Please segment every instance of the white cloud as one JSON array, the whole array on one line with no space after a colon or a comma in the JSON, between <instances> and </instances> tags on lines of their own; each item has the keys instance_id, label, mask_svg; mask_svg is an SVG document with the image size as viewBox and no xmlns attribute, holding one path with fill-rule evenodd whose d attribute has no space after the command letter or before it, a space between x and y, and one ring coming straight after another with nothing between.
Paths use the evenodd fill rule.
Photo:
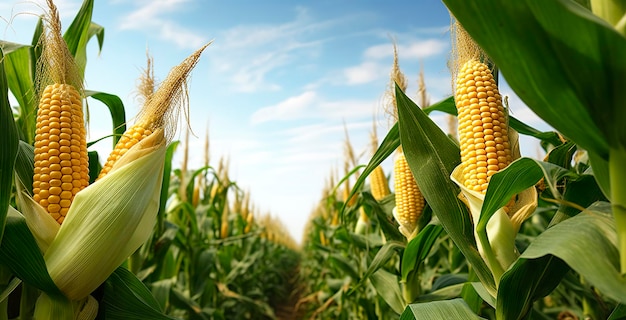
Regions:
<instances>
[{"instance_id":1,"label":"white cloud","mask_svg":"<svg viewBox=\"0 0 626 320\"><path fill-rule=\"evenodd\" d=\"M386 43L368 47L363 54L363 61L361 64L343 69L339 83L348 85L360 85L370 83L388 77L391 65L390 61L393 56L393 43ZM418 40L414 39L407 41L401 42L397 44L399 59L401 61L408 61L410 62L444 54L449 45L446 41L439 39L432 39Z\"/></svg>"},{"instance_id":2,"label":"white cloud","mask_svg":"<svg viewBox=\"0 0 626 320\"><path fill-rule=\"evenodd\" d=\"M306 119L351 119L363 117L371 118L375 110L376 101L354 99L334 100L327 100L320 96L314 91L306 91L298 95L290 97L274 105L261 108L252 114L250 123L257 124L273 121L280 121Z\"/></svg>"},{"instance_id":3,"label":"white cloud","mask_svg":"<svg viewBox=\"0 0 626 320\"><path fill-rule=\"evenodd\" d=\"M450 43L440 39L427 39L425 40L413 40L407 43L400 43L397 45L399 57L400 60L409 59L421 59L439 55L445 52ZM373 46L368 48L364 53L364 57L367 59L382 59L393 56L393 43L387 43Z\"/></svg>"},{"instance_id":4,"label":"white cloud","mask_svg":"<svg viewBox=\"0 0 626 320\"><path fill-rule=\"evenodd\" d=\"M191 0L154 0L152 1L141 1L137 9L122 17L119 28L123 30L137 30L158 34L163 40L175 43L178 47L183 48L196 49L208 41L204 37L193 31L178 24L172 19L167 18L167 14L190 6L186 4Z\"/></svg>"},{"instance_id":5,"label":"white cloud","mask_svg":"<svg viewBox=\"0 0 626 320\"><path fill-rule=\"evenodd\" d=\"M275 105L259 109L250 117L253 124L265 122L273 120L288 120L303 117L306 112L311 109L318 98L316 93L312 91L307 91L297 96L290 97Z\"/></svg>"},{"instance_id":6,"label":"white cloud","mask_svg":"<svg viewBox=\"0 0 626 320\"><path fill-rule=\"evenodd\" d=\"M351 85L356 85L361 84L368 83L381 78L387 76L388 71L386 67L379 63L367 61L357 66L351 67L344 69L344 76L346 80L346 84Z\"/></svg>"},{"instance_id":7,"label":"white cloud","mask_svg":"<svg viewBox=\"0 0 626 320\"><path fill-rule=\"evenodd\" d=\"M271 24L251 24L239 25L218 33L215 38L216 42L210 53L213 70L217 70L227 78L229 88L237 92L277 91L283 87L270 77L272 73L283 70L288 66L296 65L299 67L308 63L319 55L323 44L333 38L326 36L326 31L339 24L345 24L350 22L352 17L346 17L339 20L327 20L317 21L310 17L308 11L304 8L298 7L296 11L295 17L288 21ZM295 70L289 70L291 74ZM320 39L320 34L324 35Z\"/></svg>"}]
</instances>

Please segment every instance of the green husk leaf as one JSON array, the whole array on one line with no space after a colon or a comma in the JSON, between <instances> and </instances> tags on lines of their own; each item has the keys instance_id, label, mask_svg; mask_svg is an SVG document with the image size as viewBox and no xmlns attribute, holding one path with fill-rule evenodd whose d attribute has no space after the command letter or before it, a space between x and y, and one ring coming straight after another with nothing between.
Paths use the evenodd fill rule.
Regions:
<instances>
[{"instance_id":1,"label":"green husk leaf","mask_svg":"<svg viewBox=\"0 0 626 320\"><path fill-rule=\"evenodd\" d=\"M51 276L66 295L73 300L81 299L97 288L102 282L148 238L152 231L158 211L164 160L166 149L161 129L141 141L117 161L111 172L77 194L57 235L45 255L46 263ZM106 251L110 254L101 254Z\"/></svg>"}]
</instances>

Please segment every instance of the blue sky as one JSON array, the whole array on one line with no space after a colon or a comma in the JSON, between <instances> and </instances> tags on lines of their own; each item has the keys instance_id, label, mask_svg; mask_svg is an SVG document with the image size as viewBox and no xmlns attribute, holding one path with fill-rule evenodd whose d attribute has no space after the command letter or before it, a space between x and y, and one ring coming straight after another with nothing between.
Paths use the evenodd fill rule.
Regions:
<instances>
[{"instance_id":1,"label":"blue sky","mask_svg":"<svg viewBox=\"0 0 626 320\"><path fill-rule=\"evenodd\" d=\"M409 80L408 95L415 98L420 65L424 68L426 87L433 103L451 94L451 83L447 63L450 51L449 16L446 7L438 0L403 1L250 1L160 0L96 0L93 21L105 27L104 47L100 55L94 40L89 46L85 88L118 95L125 103L129 122L140 107L134 98L137 78L145 64L145 49L154 57L156 80L162 80L170 69L202 45L213 39L192 74L189 88L192 129L196 136L190 139L190 168L201 168L204 133L209 127L211 164L216 166L220 157L227 156L230 160L230 176L242 187L250 191L256 207L281 219L298 242L302 236L302 229L317 201L332 168L343 168L344 121L361 164L369 160L369 133L375 118L380 141L390 126L383 109L384 95L392 62L392 37L398 43L400 65ZM22 12L40 13L41 9L31 2L12 0L0 3L0 17L13 22L0 21L3 40L29 44L37 18ZM110 133L111 124L106 108L95 101L90 101L90 141ZM509 99L512 112L517 118L540 129L548 128L514 96ZM80 0L56 1L65 29L81 4ZM533 139L523 139L522 155L538 157L538 145ZM94 145L104 159L112 147L109 139ZM435 121L445 126L443 114L432 114ZM505 95L513 94L505 85L501 90ZM179 154L173 165L180 167ZM390 159L384 165L390 173Z\"/></svg>"}]
</instances>

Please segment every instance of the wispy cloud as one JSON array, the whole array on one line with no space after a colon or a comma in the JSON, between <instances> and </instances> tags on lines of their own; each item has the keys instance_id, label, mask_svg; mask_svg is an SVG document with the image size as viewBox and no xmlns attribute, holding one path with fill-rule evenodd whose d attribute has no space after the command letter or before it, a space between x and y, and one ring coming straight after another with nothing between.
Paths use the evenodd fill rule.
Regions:
<instances>
[{"instance_id":1,"label":"wispy cloud","mask_svg":"<svg viewBox=\"0 0 626 320\"><path fill-rule=\"evenodd\" d=\"M371 117L376 105L376 101L354 99L332 100L327 100L314 91L306 91L298 95L290 97L274 105L261 108L251 115L251 120L252 124L258 124L273 121L282 121L304 119L336 119L362 117Z\"/></svg>"},{"instance_id":2,"label":"wispy cloud","mask_svg":"<svg viewBox=\"0 0 626 320\"><path fill-rule=\"evenodd\" d=\"M397 45L398 49L398 54L400 59L421 59L442 54L450 44L448 42L441 39L426 39L424 40L415 40L405 43L401 43ZM364 56L367 59L382 59L393 56L393 43L388 43L386 44L382 44L370 47L365 51Z\"/></svg>"},{"instance_id":3,"label":"wispy cloud","mask_svg":"<svg viewBox=\"0 0 626 320\"><path fill-rule=\"evenodd\" d=\"M192 0L155 0L151 1L141 1L137 2L137 9L122 17L118 28L125 30L133 30L148 31L152 34L158 34L163 40L174 43L179 47L184 48L194 49L204 44L207 40L198 33L179 24L172 18L168 17L169 13L179 11L183 8L190 8L188 4Z\"/></svg>"},{"instance_id":4,"label":"wispy cloud","mask_svg":"<svg viewBox=\"0 0 626 320\"><path fill-rule=\"evenodd\" d=\"M324 40L317 38L318 32L329 28L338 21L314 21L309 15L306 9L299 7L293 20L281 23L269 24L249 24L236 26L219 33L216 37L216 43L212 55L212 62L220 72L225 75L230 87L233 91L242 92L273 91L281 89L281 85L268 79L270 73L295 62L299 59L308 59L315 55Z\"/></svg>"},{"instance_id":5,"label":"wispy cloud","mask_svg":"<svg viewBox=\"0 0 626 320\"><path fill-rule=\"evenodd\" d=\"M371 46L364 50L361 64L349 67L343 69L340 83L348 85L357 85L368 84L389 76L390 62L393 56L393 44L390 42ZM443 55L449 46L448 42L441 39L429 38L431 39L414 39L404 40L397 45L399 58L402 61L407 61L411 62L437 56Z\"/></svg>"}]
</instances>

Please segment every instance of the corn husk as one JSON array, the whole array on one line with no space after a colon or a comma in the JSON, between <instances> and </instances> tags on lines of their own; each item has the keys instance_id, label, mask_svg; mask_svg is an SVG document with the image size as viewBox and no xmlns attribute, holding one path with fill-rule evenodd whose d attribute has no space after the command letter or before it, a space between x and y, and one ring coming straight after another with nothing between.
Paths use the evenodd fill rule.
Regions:
<instances>
[{"instance_id":1,"label":"corn husk","mask_svg":"<svg viewBox=\"0 0 626 320\"><path fill-rule=\"evenodd\" d=\"M487 224L487 236L489 240L489 244L483 244L476 233L475 227L478 223L485 197L482 193L471 190L465 187L463 173L463 168L460 164L453 171L450 177L461 189L459 197L469 208L474 226L474 232L479 252L496 277L496 283L498 283L500 274L497 270L507 270L514 261L519 257L519 253L515 245L515 239L521 225L534 211L537 206L537 193L534 187L529 188L523 191L515 197L515 201L508 205L508 209L502 208L498 209L490 219ZM513 160L521 158L518 133L510 127L508 130ZM490 246L495 256L495 260L491 259L486 254L484 250L485 245ZM498 265L494 265L497 261Z\"/></svg>"},{"instance_id":2,"label":"corn husk","mask_svg":"<svg viewBox=\"0 0 626 320\"><path fill-rule=\"evenodd\" d=\"M77 194L64 222L44 256L51 277L62 292L72 300L79 300L86 297L109 277L112 272L139 247L144 243L152 232L158 210L164 161L166 148L163 130L158 130L131 148L118 162L109 174Z\"/></svg>"}]
</instances>

